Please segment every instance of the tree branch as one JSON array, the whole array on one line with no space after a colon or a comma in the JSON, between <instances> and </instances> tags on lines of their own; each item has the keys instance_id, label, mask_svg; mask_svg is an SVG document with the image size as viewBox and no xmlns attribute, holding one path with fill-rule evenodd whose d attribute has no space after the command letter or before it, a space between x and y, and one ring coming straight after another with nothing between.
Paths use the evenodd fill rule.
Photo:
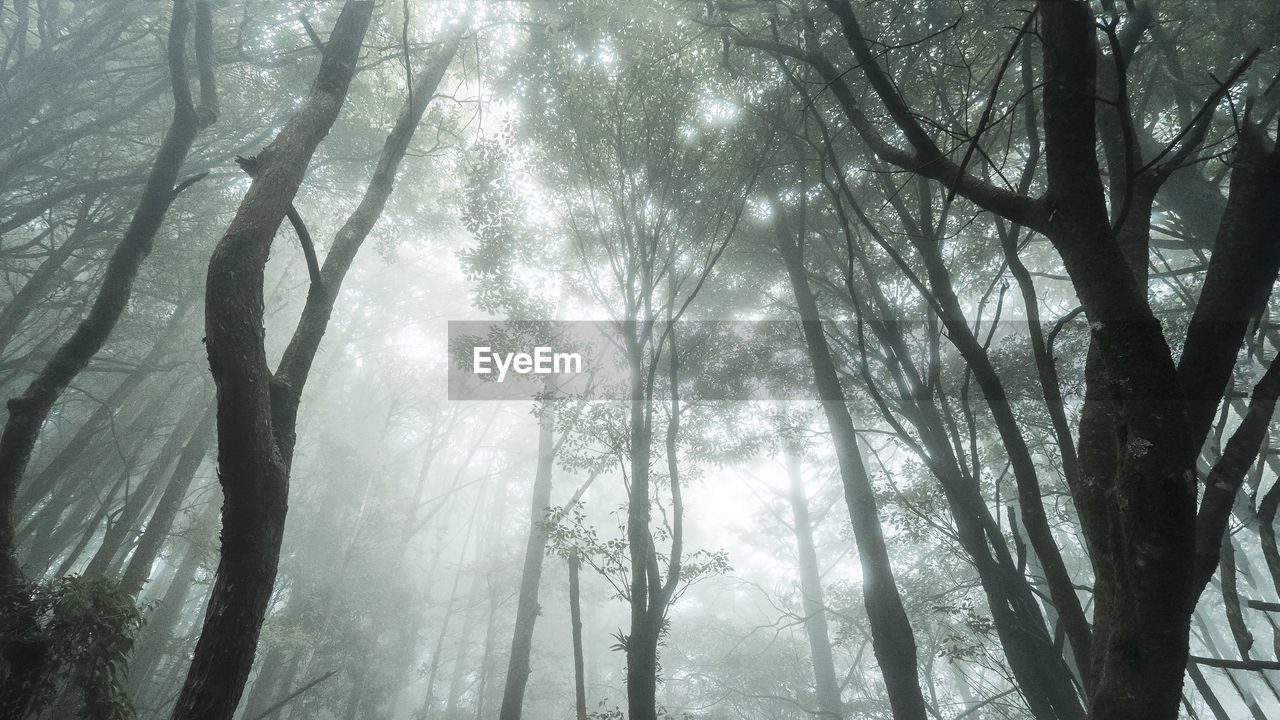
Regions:
<instances>
[{"instance_id":1,"label":"tree branch","mask_svg":"<svg viewBox=\"0 0 1280 720\"><path fill-rule=\"evenodd\" d=\"M1016 223L1037 230L1046 229L1050 214L1049 205L1042 199L1032 199L996 186L967 174L961 173L958 165L939 153L931 157L899 148L888 142L861 110L852 90L834 65L822 54L803 50L781 43L742 36L734 38L735 44L798 60L813 67L833 91L839 106L858 134L875 155L887 163L941 182L980 207Z\"/></svg>"},{"instance_id":2,"label":"tree branch","mask_svg":"<svg viewBox=\"0 0 1280 720\"><path fill-rule=\"evenodd\" d=\"M1196 535L1195 581L1192 588L1193 596L1198 596L1212 576L1219 559L1222 535L1225 531L1235 497L1249 469L1256 460L1260 446L1267 433L1280 391L1280 356L1276 357L1255 387L1245 416L1228 442L1221 457L1208 473L1205 492L1197 518Z\"/></svg>"},{"instance_id":3,"label":"tree branch","mask_svg":"<svg viewBox=\"0 0 1280 720\"><path fill-rule=\"evenodd\" d=\"M1258 671L1267 670L1280 670L1280 662L1274 661L1248 660L1249 661L1211 658L1195 656L1191 656L1188 661L1201 665L1225 669L1234 669Z\"/></svg>"}]
</instances>

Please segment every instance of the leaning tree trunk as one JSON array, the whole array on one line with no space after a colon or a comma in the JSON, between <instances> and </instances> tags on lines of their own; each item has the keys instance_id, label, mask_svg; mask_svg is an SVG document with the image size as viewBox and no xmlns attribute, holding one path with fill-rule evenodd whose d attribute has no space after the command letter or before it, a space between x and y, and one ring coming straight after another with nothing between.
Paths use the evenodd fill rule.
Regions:
<instances>
[{"instance_id":1,"label":"leaning tree trunk","mask_svg":"<svg viewBox=\"0 0 1280 720\"><path fill-rule=\"evenodd\" d=\"M17 491L30 459L40 431L51 409L66 388L106 342L128 304L139 267L151 251L155 237L171 203L188 182L176 186L178 174L199 130L211 123L216 115L217 103L212 66L212 24L210 2L202 0L196 4L195 43L199 70L201 105L197 108L192 99L184 52L191 15L187 0L175 0L168 41L168 63L175 106L173 118L156 156L140 201L129 225L108 264L101 288L89 311L70 338L60 345L22 394L8 401L9 416L0 440L0 610L5 618L0 630L0 716L21 717L30 710L34 691L44 666L47 646L30 608L30 595L15 554L12 510Z\"/></svg>"},{"instance_id":2,"label":"leaning tree trunk","mask_svg":"<svg viewBox=\"0 0 1280 720\"><path fill-rule=\"evenodd\" d=\"M257 176L211 259L206 292L206 346L217 391L217 433L219 444L219 476L224 492L221 556L202 629L190 669L173 712L173 720L230 720L238 703L254 657L258 636L275 578L287 504L288 461L273 426L273 397L292 390L276 382L267 366L263 334L263 274L272 240L292 203L312 155L338 115L353 73L373 6L368 2L347 2L326 47L320 70L309 96L272 143L259 154Z\"/></svg>"},{"instance_id":3,"label":"leaning tree trunk","mask_svg":"<svg viewBox=\"0 0 1280 720\"><path fill-rule=\"evenodd\" d=\"M147 582L150 572L179 513L195 476L205 457L214 435L216 414L214 405L210 405L202 414L196 428L183 448L167 484L161 494L144 529L137 539L133 551L124 567L120 581L120 591L136 598Z\"/></svg>"},{"instance_id":4,"label":"leaning tree trunk","mask_svg":"<svg viewBox=\"0 0 1280 720\"><path fill-rule=\"evenodd\" d=\"M879 519L876 499L859 450L854 426L819 317L816 301L810 288L800 245L790 228L780 221L776 226L778 248L786 266L798 306L815 383L831 430L863 574L863 598L872 634L873 652L881 669L895 720L925 720L926 708L919 681L915 639L897 587ZM783 208L775 202L775 210L782 214Z\"/></svg>"},{"instance_id":5,"label":"leaning tree trunk","mask_svg":"<svg viewBox=\"0 0 1280 720\"><path fill-rule=\"evenodd\" d=\"M337 233L316 282L312 283L297 327L274 374L268 368L264 346L263 313L264 269L274 234L288 213L310 158L333 123L344 100L374 3L349 0L344 6L325 49L318 76L306 101L273 141L253 161L253 185L211 259L207 285L206 342L218 394L219 477L224 491L222 552L203 627L190 670L172 717L176 720L228 720L234 712L253 662L257 641L275 579L287 507L289 473L294 449L297 411L303 389L347 270L383 210L398 169L418 124L458 46L465 26L450 31L441 50L413 81L409 95L382 150L369 185L357 207Z\"/></svg>"},{"instance_id":6,"label":"leaning tree trunk","mask_svg":"<svg viewBox=\"0 0 1280 720\"><path fill-rule=\"evenodd\" d=\"M533 489L529 533L525 555L506 681L499 716L500 720L517 720L521 717L524 693L531 670L530 658L535 621L539 612L538 593L547 541L546 515L550 507L554 458L554 416L552 406L545 406L539 421L538 454Z\"/></svg>"},{"instance_id":7,"label":"leaning tree trunk","mask_svg":"<svg viewBox=\"0 0 1280 720\"><path fill-rule=\"evenodd\" d=\"M94 577L114 576L115 557L125 550L126 540L138 524L147 508L160 491L162 481L180 455L183 448L195 436L201 417L200 409L208 402L204 397L193 397L180 412L178 421L170 431L169 436L157 454L153 456L143 477L131 491L125 493L125 499L116 518L106 526L98 548L85 566L81 574Z\"/></svg>"}]
</instances>

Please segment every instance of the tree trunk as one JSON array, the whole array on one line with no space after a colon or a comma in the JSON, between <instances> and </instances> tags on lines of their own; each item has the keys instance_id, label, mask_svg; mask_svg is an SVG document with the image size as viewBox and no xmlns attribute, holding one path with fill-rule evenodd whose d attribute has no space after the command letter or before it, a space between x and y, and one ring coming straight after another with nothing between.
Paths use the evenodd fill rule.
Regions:
<instances>
[{"instance_id":1,"label":"tree trunk","mask_svg":"<svg viewBox=\"0 0 1280 720\"><path fill-rule=\"evenodd\" d=\"M803 262L802 249L796 238L803 237L787 225L782 204L774 202L775 212L780 214L776 224L777 247L784 260L799 309L809 357L814 373L815 383L832 434L863 575L862 592L872 636L873 651L881 669L895 720L925 720L926 710L918 673L915 638L899 594L879 520L877 502L858 447L856 432L822 326Z\"/></svg>"},{"instance_id":2,"label":"tree trunk","mask_svg":"<svg viewBox=\"0 0 1280 720\"><path fill-rule=\"evenodd\" d=\"M231 720L251 668L264 615L274 584L288 498L288 470L292 455L293 427L274 423L279 406L289 393L301 393L301 383L293 387L270 373L263 343L263 272L273 237L292 203L312 153L331 127L345 98L373 7L370 2L347 2L324 51L319 73L308 97L272 143L259 154L256 178L211 259L206 292L206 344L218 399L219 478L224 492L221 556L202 629L189 672L172 715L174 720Z\"/></svg>"},{"instance_id":3,"label":"tree trunk","mask_svg":"<svg viewBox=\"0 0 1280 720\"><path fill-rule=\"evenodd\" d=\"M151 461L142 479L129 495L118 516L107 528L97 550L84 569L83 575L104 577L113 572L116 556L122 552L125 539L137 526L147 506L154 497L161 484L161 479L166 475L186 444L195 438L201 418L200 410L207 401L201 397L197 397L180 411L178 421L158 453Z\"/></svg>"},{"instance_id":4,"label":"tree trunk","mask_svg":"<svg viewBox=\"0 0 1280 720\"><path fill-rule=\"evenodd\" d=\"M896 312L876 282L867 284L868 301L859 296L852 274L855 260L871 278L877 273L850 224L856 219L895 262L911 277L918 290L943 317L953 341L974 365L987 365L983 386L993 386L990 396L1003 397L1003 391L983 348L972 335L957 304L948 305L942 295L954 295L947 272L935 265L929 275L934 289L928 289L862 210L835 155L828 126L820 113L815 113L835 179L822 181L834 199L845 233L849 267L845 272L846 301L860 322L865 322L881 345L884 361L899 398L893 410L875 394L881 412L892 426L905 433L904 419L914 426L920 437L915 451L943 487L961 543L981 580L1005 654L1029 708L1039 719L1078 718L1084 714L1075 687L1049 632L1031 586L1013 562L1004 537L983 496L976 468L969 469L953 447L948 431L956 432L948 413L933 396L922 397L915 389L934 381L917 367L899 322L884 322ZM892 189L890 203L928 264L938 238L928 208L928 186L920 181L921 209L918 218ZM1010 456L1020 455L1024 461L1013 464L1028 492L1020 494L1026 502L1039 503L1039 492L1030 459L1016 425L1006 424L1001 438L1010 446ZM833 77L834 88L851 115L856 115L849 90L823 61L819 70ZM1073 624L1073 649L1088 646L1088 628L1081 610L1075 616L1080 622ZM1055 574L1065 606L1076 600L1066 572ZM1057 556L1046 524L1041 547ZM1010 418L1006 402L993 402L993 413ZM878 383L863 363L864 381L872 388ZM937 357L940 338L934 335L930 358Z\"/></svg>"},{"instance_id":5,"label":"tree trunk","mask_svg":"<svg viewBox=\"0 0 1280 720\"><path fill-rule=\"evenodd\" d=\"M196 572L200 565L201 553L196 547L183 543L186 547L182 552L182 557L170 580L164 594L155 608L147 617L131 659L130 676L132 695L136 700L148 685L148 681L152 684L151 691L155 693L156 670L167 645L174 641L176 627L191 593Z\"/></svg>"},{"instance_id":6,"label":"tree trunk","mask_svg":"<svg viewBox=\"0 0 1280 720\"><path fill-rule=\"evenodd\" d=\"M550 405L543 409L539 419L538 454L533 488L529 530L515 620L514 636L512 642L504 691L499 716L500 720L520 720L525 689L531 670L530 659L535 621L539 612L538 593L547 541L547 533L544 524L550 507L554 458L554 416Z\"/></svg>"},{"instance_id":7,"label":"tree trunk","mask_svg":"<svg viewBox=\"0 0 1280 720\"><path fill-rule=\"evenodd\" d=\"M201 68L201 108L197 110L191 96L184 54L190 14L185 0L176 0L168 40L168 60L175 107L173 118L155 158L143 193L132 219L108 265L103 283L88 313L71 337L61 344L23 394L8 401L9 416L0 439L0 612L6 619L0 630L0 716L21 717L31 709L34 689L45 664L47 645L30 606L30 596L14 549L13 508L16 495L44 421L63 391L104 345L127 306L140 265L150 252L155 236L174 197L178 173L198 131L212 121L216 111L216 96L212 82L211 13L209 2L199 2L196 15L196 55Z\"/></svg>"},{"instance_id":8,"label":"tree trunk","mask_svg":"<svg viewBox=\"0 0 1280 720\"><path fill-rule=\"evenodd\" d=\"M653 321L630 323L624 340L631 372L630 431L630 454L631 483L628 501L627 533L631 567L629 594L631 617L630 633L626 641L628 717L634 720L657 720L657 697L658 651L665 628L667 611L680 581L683 537L683 508L677 454L680 413L676 330L668 317L666 352L668 356L670 413L665 435L665 446L671 495L670 549L666 568L661 568L650 527L653 396L653 376L658 367L645 361L645 346L651 348L656 355L660 346L655 337ZM673 274L669 278L673 298L675 281Z\"/></svg>"},{"instance_id":9,"label":"tree trunk","mask_svg":"<svg viewBox=\"0 0 1280 720\"><path fill-rule=\"evenodd\" d=\"M110 395L80 426L50 461L39 470L20 492L15 505L15 514L21 518L32 509L39 500L46 498L63 483L73 481L77 464L93 463L95 458L84 459L88 451L97 448L103 438L104 430L133 397L143 382L159 374L155 368L174 348L175 341L184 327L192 310L197 306L197 298L193 296L184 300L170 318L151 350L137 363L137 367L126 376ZM144 412L143 417L149 421L151 415Z\"/></svg>"},{"instance_id":10,"label":"tree trunk","mask_svg":"<svg viewBox=\"0 0 1280 720\"><path fill-rule=\"evenodd\" d=\"M783 449L789 483L788 499L792 509L793 529L797 545L798 567L800 573L804 624L813 662L818 709L816 716L828 720L840 720L844 717L838 680L836 676L829 635L820 573L801 468L800 448L792 442L785 442Z\"/></svg>"},{"instance_id":11,"label":"tree trunk","mask_svg":"<svg viewBox=\"0 0 1280 720\"><path fill-rule=\"evenodd\" d=\"M271 144L253 159L254 182L211 260L207 285L206 332L211 371L218 386L219 475L224 491L222 556L199 645L173 717L177 720L230 717L243 690L274 581L287 506L289 472L296 438L296 418L302 392L344 278L356 254L380 216L414 132L467 27L457 26L446 35L442 48L417 77L380 154L370 183L357 207L336 234L320 273L321 283L312 283L298 324L274 374L268 369L263 336L263 272L274 234L289 210L312 153L329 130L344 100L374 4L348 0L324 52L319 74L306 101Z\"/></svg>"},{"instance_id":12,"label":"tree trunk","mask_svg":"<svg viewBox=\"0 0 1280 720\"><path fill-rule=\"evenodd\" d=\"M630 487L626 528L630 563L630 628L625 645L626 657L626 683L629 720L656 720L656 693L657 651L660 625L654 625L651 588L658 584L656 555L650 531L650 462L652 447L651 414L651 398L646 392L643 341L633 336L639 326L641 332L652 332L652 324L630 323L625 341L630 371L630 400L629 431Z\"/></svg>"},{"instance_id":13,"label":"tree trunk","mask_svg":"<svg viewBox=\"0 0 1280 720\"><path fill-rule=\"evenodd\" d=\"M169 480L133 550L122 574L120 586L123 592L136 597L141 591L181 509L197 470L203 462L213 438L216 415L215 406L211 404L204 412L199 423L181 453Z\"/></svg>"},{"instance_id":14,"label":"tree trunk","mask_svg":"<svg viewBox=\"0 0 1280 720\"><path fill-rule=\"evenodd\" d=\"M587 720L587 704L584 668L584 659L579 576L581 561L575 548L571 553L568 562L569 584L569 602L574 664L574 679L576 720Z\"/></svg>"}]
</instances>

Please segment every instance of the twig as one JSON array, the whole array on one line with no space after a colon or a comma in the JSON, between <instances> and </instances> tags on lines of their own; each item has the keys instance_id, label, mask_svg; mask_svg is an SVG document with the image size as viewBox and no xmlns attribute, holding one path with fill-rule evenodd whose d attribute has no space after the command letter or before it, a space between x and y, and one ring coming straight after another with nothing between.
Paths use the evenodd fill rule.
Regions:
<instances>
[{"instance_id":1,"label":"twig","mask_svg":"<svg viewBox=\"0 0 1280 720\"><path fill-rule=\"evenodd\" d=\"M177 197L182 192L189 187L205 178L209 173L207 170L184 180L175 187L171 192L171 201Z\"/></svg>"},{"instance_id":2,"label":"twig","mask_svg":"<svg viewBox=\"0 0 1280 720\"><path fill-rule=\"evenodd\" d=\"M1010 66L1015 52L1019 46L1023 37L1027 34L1038 12L1034 9L1027 17L1010 47L998 71L977 129L961 162L954 181L948 189L945 206L949 206L954 199L961 179L982 136L986 130L997 98L1000 85L1005 73Z\"/></svg>"},{"instance_id":3,"label":"twig","mask_svg":"<svg viewBox=\"0 0 1280 720\"><path fill-rule=\"evenodd\" d=\"M323 54L325 51L325 44L308 20L304 13L299 13L298 18L313 45Z\"/></svg>"},{"instance_id":4,"label":"twig","mask_svg":"<svg viewBox=\"0 0 1280 720\"><path fill-rule=\"evenodd\" d=\"M314 679L253 718L250 720L263 720L277 712L290 702L296 698L337 673L337 670L331 670L326 673Z\"/></svg>"},{"instance_id":5,"label":"twig","mask_svg":"<svg viewBox=\"0 0 1280 720\"><path fill-rule=\"evenodd\" d=\"M1259 671L1264 670L1280 670L1280 662L1274 661L1250 660L1233 660L1191 656L1188 661L1198 664L1225 669L1234 669Z\"/></svg>"}]
</instances>

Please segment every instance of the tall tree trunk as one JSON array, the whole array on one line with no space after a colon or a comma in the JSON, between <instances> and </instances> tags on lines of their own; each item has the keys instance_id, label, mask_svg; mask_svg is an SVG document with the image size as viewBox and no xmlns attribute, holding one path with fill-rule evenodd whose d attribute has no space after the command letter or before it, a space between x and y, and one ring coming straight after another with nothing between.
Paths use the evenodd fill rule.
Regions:
<instances>
[{"instance_id":1,"label":"tall tree trunk","mask_svg":"<svg viewBox=\"0 0 1280 720\"><path fill-rule=\"evenodd\" d=\"M467 28L458 25L445 36L443 46L417 77L378 158L371 180L359 204L336 234L320 272L320 281L311 284L302 315L274 374L267 367L263 327L264 270L273 237L291 205L312 154L333 123L343 103L373 8L372 2L349 0L344 6L323 55L320 71L307 99L274 140L252 162L254 181L211 260L207 283L206 336L211 370L218 388L219 477L224 490L222 555L199 643L173 719L230 718L242 692L274 582L287 507L289 473L296 439L296 419L302 392L347 271L385 206L399 166L418 125Z\"/></svg>"},{"instance_id":2,"label":"tall tree trunk","mask_svg":"<svg viewBox=\"0 0 1280 720\"><path fill-rule=\"evenodd\" d=\"M799 310L816 387L832 434L863 575L862 592L872 634L873 650L881 669L895 720L925 720L926 708L919 680L915 639L897 587L879 519L876 499L858 447L856 432L820 320L817 305L811 290L798 238L803 237L802 230L793 229L785 220L785 208L775 201L777 246L786 266Z\"/></svg>"},{"instance_id":3,"label":"tall tree trunk","mask_svg":"<svg viewBox=\"0 0 1280 720\"><path fill-rule=\"evenodd\" d=\"M454 574L451 590L444 606L445 612L437 631L436 640L427 669L426 685L423 701L418 714L430 717L434 711L435 689L443 664L444 649L453 616L458 612L460 599L459 593L463 573L459 571ZM472 505L462 544L458 556L465 560L468 547L474 537L478 546L481 540L478 536L476 521L482 502L485 485L480 485L480 496ZM474 557L479 557L481 553L477 551ZM469 595L472 590L468 588Z\"/></svg>"},{"instance_id":4,"label":"tall tree trunk","mask_svg":"<svg viewBox=\"0 0 1280 720\"><path fill-rule=\"evenodd\" d=\"M272 239L290 207L311 156L332 125L344 101L373 8L371 2L347 2L324 51L319 73L308 97L271 144L258 155L255 180L211 259L206 290L206 344L218 399L219 476L224 492L221 556L202 629L189 672L172 714L174 720L231 720L251 668L264 615L274 584L288 498L288 474L294 439L292 424L278 415L284 402L296 409L296 397L306 377L273 377L267 365L263 333L263 274Z\"/></svg>"},{"instance_id":5,"label":"tall tree trunk","mask_svg":"<svg viewBox=\"0 0 1280 720\"><path fill-rule=\"evenodd\" d=\"M155 673L166 646L174 640L176 627L191 593L196 572L200 566L201 554L198 548L186 543L180 543L186 547L182 551L182 556L161 599L147 618L132 656L130 679L132 687L132 695L136 700L147 686L155 683Z\"/></svg>"},{"instance_id":6,"label":"tall tree trunk","mask_svg":"<svg viewBox=\"0 0 1280 720\"><path fill-rule=\"evenodd\" d=\"M161 494L143 531L140 535L122 573L120 585L122 592L136 597L141 591L180 511L198 469L203 462L214 435L216 414L216 406L210 404L202 415L199 422L179 456L169 480Z\"/></svg>"},{"instance_id":7,"label":"tall tree trunk","mask_svg":"<svg viewBox=\"0 0 1280 720\"><path fill-rule=\"evenodd\" d=\"M638 324L641 333L652 333L652 323L631 323L625 339L627 356L630 367L630 401L629 434L630 483L626 529L630 562L630 628L625 645L628 716L631 720L656 720L657 654L660 625L653 622L654 609L651 588L659 583L657 576L657 558L650 531L650 462L652 449L651 410L651 396L646 392L644 342L633 335Z\"/></svg>"},{"instance_id":8,"label":"tall tree trunk","mask_svg":"<svg viewBox=\"0 0 1280 720\"><path fill-rule=\"evenodd\" d=\"M494 646L497 641L497 633L495 629L498 616L499 600L499 588L495 585L492 573L486 580L487 610L485 631L480 664L480 673L476 687L476 697L475 716L476 720L485 720L485 710L489 703L491 694L489 681L494 673Z\"/></svg>"},{"instance_id":9,"label":"tall tree trunk","mask_svg":"<svg viewBox=\"0 0 1280 720\"><path fill-rule=\"evenodd\" d=\"M571 553L568 560L569 603L573 652L576 720L587 720L587 705L584 660L579 576L581 563L576 547Z\"/></svg>"},{"instance_id":10,"label":"tall tree trunk","mask_svg":"<svg viewBox=\"0 0 1280 720\"><path fill-rule=\"evenodd\" d=\"M195 293L183 301L170 318L149 352L80 426L48 463L39 469L18 495L15 505L15 515L22 517L31 510L38 501L47 497L62 484L74 482L76 464L93 463L93 457L85 458L102 441L103 431L132 398L143 382L160 374L156 369L165 356L174 351L175 341L185 326L191 312L198 305Z\"/></svg>"},{"instance_id":11,"label":"tall tree trunk","mask_svg":"<svg viewBox=\"0 0 1280 720\"><path fill-rule=\"evenodd\" d=\"M654 338L654 322L632 323L625 341L631 373L630 430L630 456L631 482L628 503L627 533L631 567L629 594L631 613L630 633L626 641L628 717L637 720L657 720L657 697L658 650L665 628L666 616L681 577L683 533L683 507L677 452L680 415L677 339L674 324L667 318L668 391L670 396L670 408L665 436L665 446L671 502L670 550L665 569L661 567L650 527L653 396L653 374L659 370L646 362L644 347L651 347L656 355L661 345ZM669 277L671 297L675 297L673 274Z\"/></svg>"},{"instance_id":12,"label":"tall tree trunk","mask_svg":"<svg viewBox=\"0 0 1280 720\"><path fill-rule=\"evenodd\" d=\"M155 429L155 423L165 402L165 391L156 393L117 440L117 452L108 455L113 462L101 463L107 458L100 458L101 468L90 474L80 493L93 509L86 523L84 514L60 513L58 508L46 505L41 514L60 518L59 525L50 537L52 554L39 554L34 548L27 556L28 569L49 571L58 555L62 554L62 562L51 572L55 576L61 577L67 573L96 533L136 467L138 457ZM80 537L69 550L70 538L76 534ZM121 457L110 457L122 453Z\"/></svg>"},{"instance_id":13,"label":"tall tree trunk","mask_svg":"<svg viewBox=\"0 0 1280 720\"><path fill-rule=\"evenodd\" d=\"M499 716L500 720L520 720L525 689L531 670L530 659L535 621L539 613L538 594L547 541L545 523L550 506L554 460L554 415L549 404L543 408L539 418L538 455L532 495L529 532L525 554L506 681Z\"/></svg>"},{"instance_id":14,"label":"tall tree trunk","mask_svg":"<svg viewBox=\"0 0 1280 720\"><path fill-rule=\"evenodd\" d=\"M811 652L818 705L817 717L827 720L839 720L844 717L838 680L836 676L826 617L826 611L813 531L801 469L800 448L793 442L784 442L783 451L789 483L788 499L792 509L793 529L797 544L798 566L801 580L802 608L804 615L804 625Z\"/></svg>"},{"instance_id":15,"label":"tall tree trunk","mask_svg":"<svg viewBox=\"0 0 1280 720\"><path fill-rule=\"evenodd\" d=\"M1097 163L1094 100L1096 51L1094 18L1086 5L1039 2L1045 51L1045 131L1049 184L1058 217L1045 230L1062 257L1091 323L1095 371L1090 378L1081 421L1081 457L1084 485L1093 492L1079 507L1095 570L1095 638L1091 667L1094 680L1088 715L1094 720L1140 717L1175 718L1187 661L1190 614L1195 602L1190 585L1195 522L1195 459L1198 451L1169 349L1130 264L1109 222ZM1145 277L1145 251L1139 272Z\"/></svg>"},{"instance_id":16,"label":"tall tree trunk","mask_svg":"<svg viewBox=\"0 0 1280 720\"><path fill-rule=\"evenodd\" d=\"M896 312L880 287L873 281L864 290L871 301L862 298L854 282L854 259L870 278L877 273L852 226L855 219L910 277L932 306L946 314L945 302L915 277L915 273L861 209L856 195L849 187L821 113L814 113L836 181L823 181L836 203L846 241L849 267L845 272L845 290L854 315L869 326L884 352L884 362L900 399L892 410L883 400L877 399L882 415L903 433L903 418L920 434L916 452L938 480L945 493L961 544L979 575L1005 655L1030 709L1039 720L1082 717L1083 709L1060 652L1048 630L1032 587L1013 561L1000 528L982 494L977 467L967 467L947 431L955 432L944 399L922 396L914 390L934 381L919 369L899 323L882 321ZM918 219L891 190L891 201L910 238L937 238L924 201ZM958 330L948 332L957 346L970 351L975 363L989 362L984 348L974 338L957 306L943 320ZM1029 501L1040 502L1033 466L1024 461L1015 465L1029 491L1022 495ZM1001 437L1013 446L1009 453L1030 459L1014 425ZM1062 595L1070 604L1074 592L1065 573L1057 574ZM1080 631L1080 646L1087 646L1088 628L1081 610L1076 616L1081 622L1071 626ZM983 379L994 386L992 395L1004 395L993 369ZM936 287L940 282L950 291L950 278L944 273L933 272L930 277ZM873 388L878 382L863 363L864 380ZM937 357L939 337L934 335L930 358ZM998 402L993 409L1007 416L1007 408ZM961 327L968 336L968 345L957 333ZM922 248L922 254L929 260L929 248Z\"/></svg>"},{"instance_id":17,"label":"tall tree trunk","mask_svg":"<svg viewBox=\"0 0 1280 720\"><path fill-rule=\"evenodd\" d=\"M180 411L177 424L170 429L170 434L156 456L152 458L146 473L136 487L130 492L117 517L106 528L97 550L86 565L83 575L105 577L111 572L117 555L122 551L125 539L136 527L144 512L160 487L162 478L167 474L187 443L194 438L201 417L200 410L208 402L205 398L196 396Z\"/></svg>"}]
</instances>

